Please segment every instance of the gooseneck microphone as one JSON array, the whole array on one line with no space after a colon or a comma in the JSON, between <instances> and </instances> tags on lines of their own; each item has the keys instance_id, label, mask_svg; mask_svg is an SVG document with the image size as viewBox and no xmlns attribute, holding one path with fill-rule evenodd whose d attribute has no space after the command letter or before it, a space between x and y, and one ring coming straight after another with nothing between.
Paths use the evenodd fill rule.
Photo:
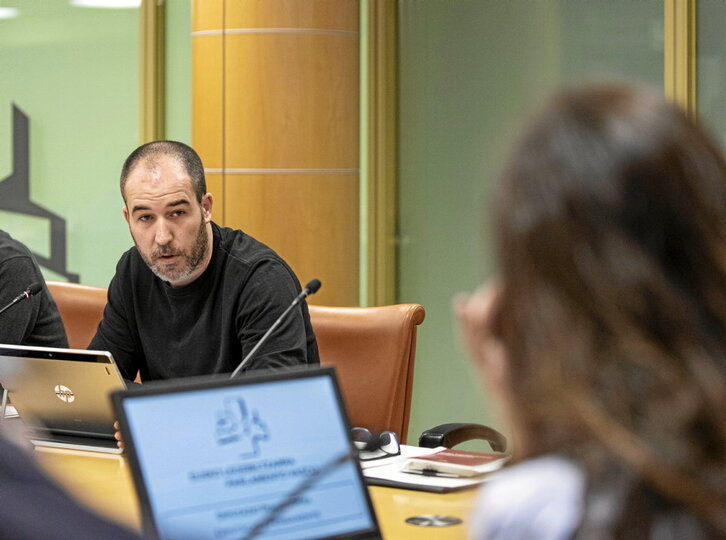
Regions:
<instances>
[{"instance_id":1,"label":"gooseneck microphone","mask_svg":"<svg viewBox=\"0 0 726 540\"><path fill-rule=\"evenodd\" d=\"M231 373L230 378L234 378L248 363L252 359L259 348L266 342L269 337L287 316L289 312L299 304L304 298L317 292L321 286L321 282L317 279L312 279L302 290L288 307L275 321L272 325L243 359L234 371Z\"/></svg>"},{"instance_id":2,"label":"gooseneck microphone","mask_svg":"<svg viewBox=\"0 0 726 540\"><path fill-rule=\"evenodd\" d=\"M0 310L0 314L4 312L11 307L21 301L35 295L42 290L42 283L38 282L34 282L28 286L25 290ZM7 389L0 386L2 389L2 396L0 406L0 420L5 419L8 396Z\"/></svg>"},{"instance_id":3,"label":"gooseneck microphone","mask_svg":"<svg viewBox=\"0 0 726 540\"><path fill-rule=\"evenodd\" d=\"M31 297L35 295L42 290L42 283L36 282L30 285L20 294L16 297L9 303L1 309L0 308L0 313L2 313L14 305L21 301Z\"/></svg>"},{"instance_id":4,"label":"gooseneck microphone","mask_svg":"<svg viewBox=\"0 0 726 540\"><path fill-rule=\"evenodd\" d=\"M307 492L326 476L335 471L336 469L352 459L349 450L341 454L336 456L319 468L314 470L307 476L290 492L286 496L282 501L270 510L261 520L251 527L247 534L243 538L243 540L251 540L258 537L261 532L278 518L282 512L292 505L299 503L303 494Z\"/></svg>"}]
</instances>

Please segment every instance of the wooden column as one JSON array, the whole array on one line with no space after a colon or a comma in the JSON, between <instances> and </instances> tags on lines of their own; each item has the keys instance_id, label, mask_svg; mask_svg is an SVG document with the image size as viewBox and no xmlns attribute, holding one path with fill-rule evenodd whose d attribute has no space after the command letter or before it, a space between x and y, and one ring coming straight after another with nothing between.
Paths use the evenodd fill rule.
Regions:
<instances>
[{"instance_id":1,"label":"wooden column","mask_svg":"<svg viewBox=\"0 0 726 540\"><path fill-rule=\"evenodd\" d=\"M241 229L273 248L292 266L303 284L316 276L324 285L311 302L320 304L359 305L359 180L358 176L359 88L359 0L196 0L193 5L193 144L206 164L210 190L215 197L213 215L216 222Z\"/></svg>"},{"instance_id":2,"label":"wooden column","mask_svg":"<svg viewBox=\"0 0 726 540\"><path fill-rule=\"evenodd\" d=\"M218 224L225 224L224 205L224 156L223 149L224 135L223 131L224 121L223 90L224 74L223 70L224 52L224 0L194 0L192 6L192 144L200 155L205 166L208 191L214 195L213 218Z\"/></svg>"}]
</instances>

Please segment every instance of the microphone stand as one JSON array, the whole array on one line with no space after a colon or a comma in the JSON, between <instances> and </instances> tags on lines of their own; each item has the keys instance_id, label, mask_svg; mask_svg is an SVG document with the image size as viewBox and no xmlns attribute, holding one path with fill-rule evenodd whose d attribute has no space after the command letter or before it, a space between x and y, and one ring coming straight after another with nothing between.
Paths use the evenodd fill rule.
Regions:
<instances>
[{"instance_id":1,"label":"microphone stand","mask_svg":"<svg viewBox=\"0 0 726 540\"><path fill-rule=\"evenodd\" d=\"M28 288L1 309L0 310L0 314L4 312L19 302L35 295L42 290L42 285L39 281L31 284Z\"/></svg>"},{"instance_id":2,"label":"microphone stand","mask_svg":"<svg viewBox=\"0 0 726 540\"><path fill-rule=\"evenodd\" d=\"M0 407L0 420L4 420L6 416L6 412L8 397L8 393L7 389L3 388L2 401L2 403Z\"/></svg>"},{"instance_id":3,"label":"microphone stand","mask_svg":"<svg viewBox=\"0 0 726 540\"><path fill-rule=\"evenodd\" d=\"M288 493L284 499L274 507L258 522L253 526L243 538L243 540L250 540L255 538L264 529L276 520L283 511L290 506L297 503L302 495L311 489L321 480L351 459L350 451L346 451L334 457L319 469L314 471L308 476L303 479L292 491Z\"/></svg>"},{"instance_id":4,"label":"microphone stand","mask_svg":"<svg viewBox=\"0 0 726 540\"><path fill-rule=\"evenodd\" d=\"M24 291L1 309L0 310L0 314L4 312L19 302L35 295L42 290L42 284L39 282L34 282ZM8 393L7 389L3 387L2 400L0 407L0 420L5 420L8 398Z\"/></svg>"},{"instance_id":5,"label":"microphone stand","mask_svg":"<svg viewBox=\"0 0 726 540\"><path fill-rule=\"evenodd\" d=\"M243 359L236 369L231 373L230 378L234 378L240 373L243 368L255 354L259 348L263 345L274 331L282 322L290 311L294 308L305 298L309 295L314 294L320 288L321 284L319 280L315 279L310 281L302 291L293 301L284 312L280 315L248 354Z\"/></svg>"}]
</instances>

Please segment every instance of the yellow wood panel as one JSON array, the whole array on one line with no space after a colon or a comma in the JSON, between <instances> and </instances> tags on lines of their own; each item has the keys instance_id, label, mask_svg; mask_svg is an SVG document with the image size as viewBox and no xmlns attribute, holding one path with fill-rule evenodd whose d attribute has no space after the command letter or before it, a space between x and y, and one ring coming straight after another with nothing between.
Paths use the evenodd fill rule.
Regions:
<instances>
[{"instance_id":1,"label":"yellow wood panel","mask_svg":"<svg viewBox=\"0 0 726 540\"><path fill-rule=\"evenodd\" d=\"M227 168L358 168L358 46L358 36L297 34L227 35L225 57L225 159Z\"/></svg>"},{"instance_id":2,"label":"yellow wood panel","mask_svg":"<svg viewBox=\"0 0 726 540\"><path fill-rule=\"evenodd\" d=\"M323 284L319 293L311 298L311 303L327 305L358 305L358 219L359 214L358 175L227 175L225 185L225 212L228 226L241 229L273 248L289 263L303 285L312 278L319 278Z\"/></svg>"},{"instance_id":3,"label":"yellow wood panel","mask_svg":"<svg viewBox=\"0 0 726 540\"><path fill-rule=\"evenodd\" d=\"M335 29L358 32L358 0L228 0L226 4L226 28L283 28L287 27Z\"/></svg>"},{"instance_id":4,"label":"yellow wood panel","mask_svg":"<svg viewBox=\"0 0 726 540\"><path fill-rule=\"evenodd\" d=\"M359 0L229 0L223 3L197 0L193 6L194 32L224 28L226 34L196 34L193 38L193 143L208 169L224 170L210 187L215 197L214 219L229 226L239 227L272 246L292 265L302 282L317 276L325 285L314 301L335 305L358 305L358 233L359 7ZM338 175L236 175L241 169L320 169L326 171L341 169Z\"/></svg>"},{"instance_id":5,"label":"yellow wood panel","mask_svg":"<svg viewBox=\"0 0 726 540\"><path fill-rule=\"evenodd\" d=\"M369 487L369 491L384 539L440 540L468 538L470 516L476 499L477 490L468 490L451 493L446 495L416 491L381 487ZM404 521L410 516L433 515L456 517L462 521L458 525L444 527L425 527L412 525Z\"/></svg>"},{"instance_id":6,"label":"yellow wood panel","mask_svg":"<svg viewBox=\"0 0 726 540\"><path fill-rule=\"evenodd\" d=\"M92 452L76 452L64 450L37 449L35 453L42 466L54 477L76 498L103 515L138 530L140 526L139 508L126 458L119 456L106 456ZM438 494L373 486L368 488L384 539L463 539L468 537L469 517L475 501L476 489L446 494ZM413 526L404 522L406 518L421 515L444 515L462 519L462 524L441 528Z\"/></svg>"},{"instance_id":7,"label":"yellow wood panel","mask_svg":"<svg viewBox=\"0 0 726 540\"><path fill-rule=\"evenodd\" d=\"M367 28L367 93L367 149L365 158L367 162L367 215L363 218L367 232L367 257L364 264L367 268L367 298L362 300L364 305L383 305L396 303L396 286L397 254L396 238L397 212L397 120L396 55L392 53L397 49L397 5L393 2L369 2L367 8L368 21Z\"/></svg>"},{"instance_id":8,"label":"yellow wood panel","mask_svg":"<svg viewBox=\"0 0 726 540\"><path fill-rule=\"evenodd\" d=\"M225 12L224 0L192 0L191 18L192 20L192 32L211 30L219 30L224 28L224 10Z\"/></svg>"},{"instance_id":9,"label":"yellow wood panel","mask_svg":"<svg viewBox=\"0 0 726 540\"><path fill-rule=\"evenodd\" d=\"M35 454L42 467L67 489L77 501L98 513L134 529L140 529L140 518L137 499L125 457L92 452L61 450L40 447L35 450Z\"/></svg>"},{"instance_id":10,"label":"yellow wood panel","mask_svg":"<svg viewBox=\"0 0 726 540\"><path fill-rule=\"evenodd\" d=\"M205 175L207 187L207 192L211 193L213 197L212 218L214 222L220 225L225 225L224 198L224 178L222 174L206 173Z\"/></svg>"},{"instance_id":11,"label":"yellow wood panel","mask_svg":"<svg viewBox=\"0 0 726 540\"><path fill-rule=\"evenodd\" d=\"M141 2L140 19L140 99L139 103L140 123L140 144L164 138L165 112L165 11L163 6L156 2Z\"/></svg>"},{"instance_id":12,"label":"yellow wood panel","mask_svg":"<svg viewBox=\"0 0 726 540\"><path fill-rule=\"evenodd\" d=\"M224 159L223 146L224 129L223 90L223 35L203 35L192 37L192 69L193 73L192 88L192 144L201 157L206 168L222 168Z\"/></svg>"}]
</instances>

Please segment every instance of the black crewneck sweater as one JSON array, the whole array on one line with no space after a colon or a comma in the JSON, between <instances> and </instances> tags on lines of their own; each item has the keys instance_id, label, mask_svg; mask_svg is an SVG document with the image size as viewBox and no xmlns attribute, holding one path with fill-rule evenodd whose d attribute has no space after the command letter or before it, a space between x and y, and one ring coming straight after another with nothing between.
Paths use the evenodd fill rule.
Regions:
<instances>
[{"instance_id":1,"label":"black crewneck sweater","mask_svg":"<svg viewBox=\"0 0 726 540\"><path fill-rule=\"evenodd\" d=\"M210 264L194 282L182 287L173 287L153 274L134 246L121 257L108 291L108 300L103 319L90 345L92 349L109 350L113 355L124 378L132 381L139 371L143 381L229 372L233 370L301 290L299 282L291 269L273 250L241 231L217 226L212 222L213 248ZM303 301L298 309L293 310L248 365L247 370L319 363L317 346L310 322L307 305Z\"/></svg>"}]
</instances>

